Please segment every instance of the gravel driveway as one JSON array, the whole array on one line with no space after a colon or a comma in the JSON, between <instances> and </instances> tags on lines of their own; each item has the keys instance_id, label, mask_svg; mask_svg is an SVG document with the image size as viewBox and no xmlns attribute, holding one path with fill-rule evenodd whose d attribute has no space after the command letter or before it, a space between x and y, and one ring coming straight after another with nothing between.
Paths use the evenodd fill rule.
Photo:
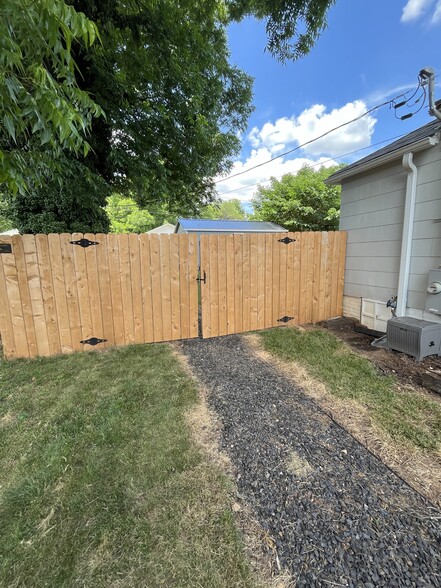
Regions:
<instances>
[{"instance_id":1,"label":"gravel driveway","mask_svg":"<svg viewBox=\"0 0 441 588\"><path fill-rule=\"evenodd\" d=\"M275 539L280 563L289 570L298 586L342 586L358 588L397 587L441 587L441 514L335 423L298 388L271 366L255 357L239 335L207 340L189 340L179 343L180 349L187 357L194 374L207 389L209 406L217 413L222 425L222 447L228 453L236 472L239 492L251 507L261 525Z\"/></svg>"}]
</instances>

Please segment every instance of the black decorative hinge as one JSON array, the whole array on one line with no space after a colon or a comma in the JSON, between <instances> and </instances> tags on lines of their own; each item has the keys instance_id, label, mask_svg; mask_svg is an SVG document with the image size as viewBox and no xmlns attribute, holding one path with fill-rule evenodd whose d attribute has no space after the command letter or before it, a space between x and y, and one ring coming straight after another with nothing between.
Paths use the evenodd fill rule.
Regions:
<instances>
[{"instance_id":1,"label":"black decorative hinge","mask_svg":"<svg viewBox=\"0 0 441 588\"><path fill-rule=\"evenodd\" d=\"M80 247L86 248L93 245L97 245L100 243L98 242L88 240L90 239L83 238L82 239L74 241L71 241L70 244L77 245L82 246Z\"/></svg>"},{"instance_id":2,"label":"black decorative hinge","mask_svg":"<svg viewBox=\"0 0 441 588\"><path fill-rule=\"evenodd\" d=\"M286 323L294 319L294 317L288 316L287 317L286 315L279 319L278 318L278 322L281 322Z\"/></svg>"},{"instance_id":3,"label":"black decorative hinge","mask_svg":"<svg viewBox=\"0 0 441 588\"><path fill-rule=\"evenodd\" d=\"M0 254L8 253L12 253L12 248L11 244L3 243L1 243L0 246Z\"/></svg>"},{"instance_id":4,"label":"black decorative hinge","mask_svg":"<svg viewBox=\"0 0 441 588\"><path fill-rule=\"evenodd\" d=\"M80 341L81 344L88 344L94 346L100 343L106 342L108 340L106 339L102 339L94 337L88 339Z\"/></svg>"},{"instance_id":5,"label":"black decorative hinge","mask_svg":"<svg viewBox=\"0 0 441 588\"><path fill-rule=\"evenodd\" d=\"M204 269L203 274L203 279L202 277L198 277L197 276L196 281L200 283L203 282L205 285L206 281L206 273Z\"/></svg>"},{"instance_id":6,"label":"black decorative hinge","mask_svg":"<svg viewBox=\"0 0 441 588\"><path fill-rule=\"evenodd\" d=\"M295 242L296 240L292 238L286 237L281 239L280 239L277 241L286 244L288 244L292 242Z\"/></svg>"}]
</instances>

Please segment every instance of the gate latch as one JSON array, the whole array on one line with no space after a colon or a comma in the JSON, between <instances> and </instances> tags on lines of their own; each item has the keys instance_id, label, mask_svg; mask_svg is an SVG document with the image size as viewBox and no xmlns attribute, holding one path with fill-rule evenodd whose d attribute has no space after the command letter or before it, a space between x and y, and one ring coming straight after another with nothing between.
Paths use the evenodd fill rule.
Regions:
<instances>
[{"instance_id":1,"label":"gate latch","mask_svg":"<svg viewBox=\"0 0 441 588\"><path fill-rule=\"evenodd\" d=\"M206 273L204 269L203 274L203 278L199 276L199 277L196 278L196 281L200 283L203 282L205 285L206 281Z\"/></svg>"}]
</instances>

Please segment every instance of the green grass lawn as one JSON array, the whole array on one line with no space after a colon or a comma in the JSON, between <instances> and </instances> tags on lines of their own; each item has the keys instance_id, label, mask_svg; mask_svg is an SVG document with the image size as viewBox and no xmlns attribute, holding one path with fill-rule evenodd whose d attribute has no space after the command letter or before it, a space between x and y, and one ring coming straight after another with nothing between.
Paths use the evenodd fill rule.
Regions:
<instances>
[{"instance_id":1,"label":"green grass lawn","mask_svg":"<svg viewBox=\"0 0 441 588\"><path fill-rule=\"evenodd\" d=\"M128 347L101 353L86 353L54 358L0 363L0 585L10 588L17 586L164 587L230 587L254 585L231 513L228 481L193 441L184 415L197 401L197 390L166 345Z\"/></svg>"},{"instance_id":2,"label":"green grass lawn","mask_svg":"<svg viewBox=\"0 0 441 588\"><path fill-rule=\"evenodd\" d=\"M369 360L358 355L331 333L318 329L302 331L295 328L280 328L258 333L263 339L265 350L286 361L296 361L306 368L310 375L323 383L330 393L342 399L351 399L368 408L370 416L377 425L395 439L429 451L439 451L441 447L441 406L420 394L398 388L396 378L381 375Z\"/></svg>"}]
</instances>

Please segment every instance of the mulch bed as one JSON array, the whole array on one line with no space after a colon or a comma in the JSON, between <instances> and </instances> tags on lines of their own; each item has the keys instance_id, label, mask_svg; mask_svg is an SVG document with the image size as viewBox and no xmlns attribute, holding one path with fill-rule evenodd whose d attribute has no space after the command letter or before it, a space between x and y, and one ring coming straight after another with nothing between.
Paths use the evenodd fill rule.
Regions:
<instances>
[{"instance_id":1,"label":"mulch bed","mask_svg":"<svg viewBox=\"0 0 441 588\"><path fill-rule=\"evenodd\" d=\"M281 564L291 573L296 586L341 586L357 588L392 587L441 587L441 513L412 489L328 416L286 378L267 363L255 357L239 335L207 340L190 340L179 343L179 348L187 357L194 374L207 389L208 403L218 416L222 426L221 445L229 456L235 469L239 493L253 510L260 524L274 539Z\"/></svg>"},{"instance_id":2,"label":"mulch bed","mask_svg":"<svg viewBox=\"0 0 441 588\"><path fill-rule=\"evenodd\" d=\"M328 330L347 343L352 349L365 355L385 374L394 374L402 384L425 387L430 392L439 391L441 384L434 388L428 377L432 372L434 378L441 378L441 357L435 356L426 357L420 362L416 362L414 358L403 353L374 347L371 344L374 338L358 332L354 329L361 324L352 318L341 318L320 322L319 326ZM434 399L439 399L439 395L433 394Z\"/></svg>"}]
</instances>

